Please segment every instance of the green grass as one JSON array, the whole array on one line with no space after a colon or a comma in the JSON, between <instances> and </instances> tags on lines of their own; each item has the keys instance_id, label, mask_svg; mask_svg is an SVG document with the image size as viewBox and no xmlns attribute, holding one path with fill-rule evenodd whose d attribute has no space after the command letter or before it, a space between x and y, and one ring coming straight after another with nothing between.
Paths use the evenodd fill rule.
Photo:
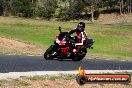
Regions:
<instances>
[{"instance_id":1,"label":"green grass","mask_svg":"<svg viewBox=\"0 0 132 88\"><path fill-rule=\"evenodd\" d=\"M29 86L31 85L27 82L23 80L18 79L14 79L10 80L6 79L7 80L0 80L0 87L5 87L3 86L8 85L21 86Z\"/></svg>"},{"instance_id":2,"label":"green grass","mask_svg":"<svg viewBox=\"0 0 132 88\"><path fill-rule=\"evenodd\" d=\"M47 78L43 76L35 75L37 76L29 77L21 77L24 79L33 80L34 81L41 80L45 80Z\"/></svg>"},{"instance_id":3,"label":"green grass","mask_svg":"<svg viewBox=\"0 0 132 88\"><path fill-rule=\"evenodd\" d=\"M95 45L94 50L93 50L89 52L104 54L119 56L130 57L132 57L132 43L131 45L132 41L132 25L130 24L131 25L121 24L118 24L114 25L97 25L93 27L96 27L92 29L94 30L89 30L91 31L90 34L91 35L93 36L96 42L95 41ZM99 28L96 28L97 26Z\"/></svg>"},{"instance_id":4,"label":"green grass","mask_svg":"<svg viewBox=\"0 0 132 88\"><path fill-rule=\"evenodd\" d=\"M28 77L23 77L21 78L31 80L35 81L42 80L47 80L45 79L50 80L52 80L53 81L57 79L71 80L76 78L76 75L68 74L63 75L65 74L59 74L61 75L57 75L51 76L49 75L41 76L36 75L38 76Z\"/></svg>"},{"instance_id":5,"label":"green grass","mask_svg":"<svg viewBox=\"0 0 132 88\"><path fill-rule=\"evenodd\" d=\"M45 46L46 48L52 44L52 40L55 39L56 34L58 34L58 26L61 26L63 30L63 31L67 31L75 27L77 23L73 22L65 22L51 21L37 20L20 18L2 17L0 17L0 36L5 36L9 38L13 38L14 39L31 43L38 45L44 48ZM120 57L124 59L127 58L132 58L132 23L127 23L125 24L119 24L109 25L91 24L87 24L86 31L89 37L93 37L95 41L94 48L94 49L89 51L89 53L94 54L109 55L115 57Z\"/></svg>"},{"instance_id":6,"label":"green grass","mask_svg":"<svg viewBox=\"0 0 132 88\"><path fill-rule=\"evenodd\" d=\"M29 86L30 84L28 82L17 79L14 79L13 82L16 86Z\"/></svg>"},{"instance_id":7,"label":"green grass","mask_svg":"<svg viewBox=\"0 0 132 88\"><path fill-rule=\"evenodd\" d=\"M9 82L6 80L0 80L0 87L7 83Z\"/></svg>"}]
</instances>

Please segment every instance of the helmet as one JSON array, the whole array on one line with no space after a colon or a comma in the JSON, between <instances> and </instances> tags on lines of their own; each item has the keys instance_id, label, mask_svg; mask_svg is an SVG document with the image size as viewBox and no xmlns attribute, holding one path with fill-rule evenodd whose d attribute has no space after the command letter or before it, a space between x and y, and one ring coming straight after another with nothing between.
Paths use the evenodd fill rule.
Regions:
<instances>
[{"instance_id":1,"label":"helmet","mask_svg":"<svg viewBox=\"0 0 132 88\"><path fill-rule=\"evenodd\" d=\"M85 23L83 22L79 22L77 26L77 29L80 31L84 31L85 27Z\"/></svg>"}]
</instances>

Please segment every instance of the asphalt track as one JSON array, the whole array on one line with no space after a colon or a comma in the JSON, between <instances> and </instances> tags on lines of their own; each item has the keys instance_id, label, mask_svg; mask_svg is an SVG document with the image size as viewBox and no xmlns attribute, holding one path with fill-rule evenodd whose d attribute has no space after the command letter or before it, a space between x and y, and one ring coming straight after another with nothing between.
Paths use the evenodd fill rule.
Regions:
<instances>
[{"instance_id":1,"label":"asphalt track","mask_svg":"<svg viewBox=\"0 0 132 88\"><path fill-rule=\"evenodd\" d=\"M44 56L29 56L13 55L0 55L0 73L17 72L22 72L39 71L68 71L77 70L80 65L84 67L86 71L87 70L132 70L132 61L127 61L111 60L91 59L85 58L81 61L73 62L75 61L64 60L58 61L60 60L46 60L42 57Z\"/></svg>"}]
</instances>

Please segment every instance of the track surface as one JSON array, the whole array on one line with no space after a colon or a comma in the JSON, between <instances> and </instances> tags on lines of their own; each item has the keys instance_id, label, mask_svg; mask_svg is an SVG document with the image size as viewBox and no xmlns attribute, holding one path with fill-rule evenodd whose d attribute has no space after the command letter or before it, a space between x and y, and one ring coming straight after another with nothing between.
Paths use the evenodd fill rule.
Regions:
<instances>
[{"instance_id":1,"label":"track surface","mask_svg":"<svg viewBox=\"0 0 132 88\"><path fill-rule=\"evenodd\" d=\"M0 55L0 73L15 72L21 72L38 71L66 71L77 70L80 65L84 67L86 71L87 70L132 70L132 61L126 61L110 60L93 59L84 58L82 61L77 61L77 62L65 60L61 61L55 60L47 60L47 61L41 56L29 56L13 55Z\"/></svg>"}]
</instances>

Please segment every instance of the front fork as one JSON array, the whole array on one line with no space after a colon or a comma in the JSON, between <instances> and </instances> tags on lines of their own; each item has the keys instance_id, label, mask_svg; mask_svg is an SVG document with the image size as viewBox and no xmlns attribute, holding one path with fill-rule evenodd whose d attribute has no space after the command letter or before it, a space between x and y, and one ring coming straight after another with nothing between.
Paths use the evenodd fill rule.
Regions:
<instances>
[{"instance_id":1,"label":"front fork","mask_svg":"<svg viewBox=\"0 0 132 88\"><path fill-rule=\"evenodd\" d=\"M55 48L58 46L53 45L49 46L52 48L52 52L51 55L55 57L58 53L59 49L60 48Z\"/></svg>"},{"instance_id":2,"label":"front fork","mask_svg":"<svg viewBox=\"0 0 132 88\"><path fill-rule=\"evenodd\" d=\"M51 54L54 56L56 56L58 53L59 49L58 49Z\"/></svg>"}]
</instances>

